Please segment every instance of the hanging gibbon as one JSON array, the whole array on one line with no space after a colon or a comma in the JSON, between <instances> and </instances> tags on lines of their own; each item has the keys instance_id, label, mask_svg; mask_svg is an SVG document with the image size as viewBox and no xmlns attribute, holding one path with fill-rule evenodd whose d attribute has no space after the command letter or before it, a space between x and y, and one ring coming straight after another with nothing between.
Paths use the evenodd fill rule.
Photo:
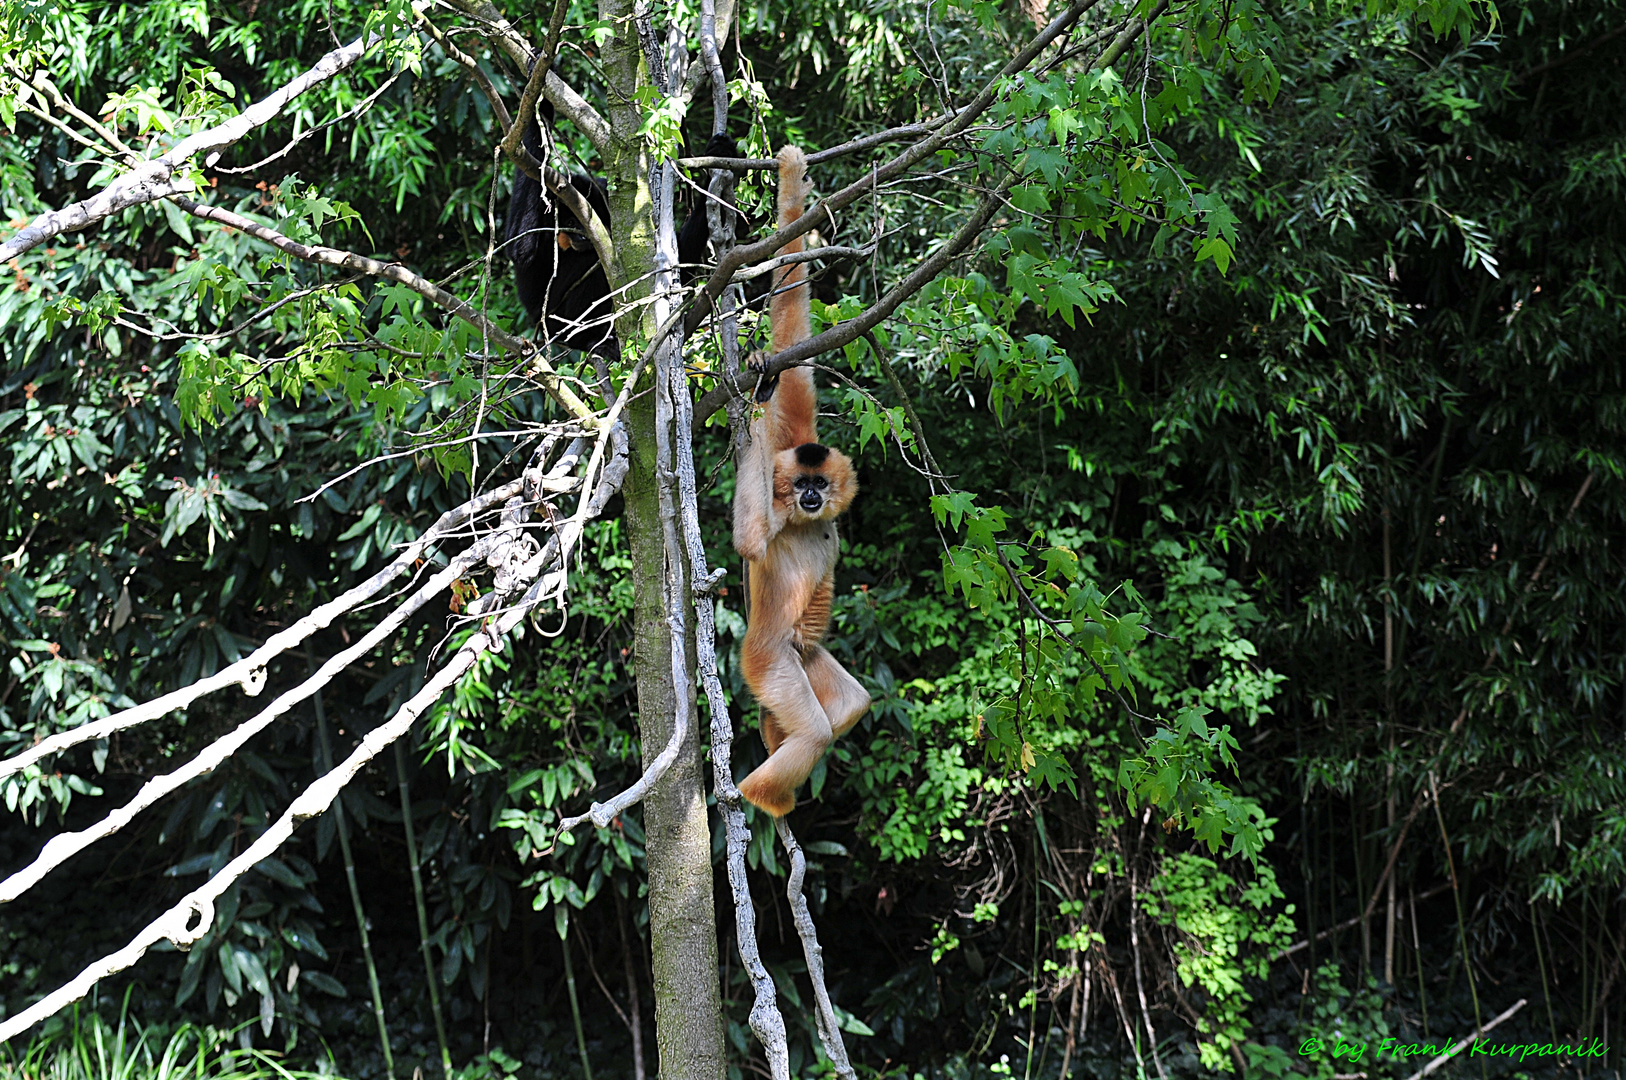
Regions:
<instances>
[{"instance_id":1,"label":"hanging gibbon","mask_svg":"<svg viewBox=\"0 0 1626 1080\"><path fill-rule=\"evenodd\" d=\"M869 694L821 644L830 622L834 572L839 546L835 519L850 506L858 488L851 460L816 440L817 397L811 368L795 367L768 381L756 395L760 407L751 424L750 441L738 458L733 530L735 548L747 562L748 622L741 658L745 680L763 709L760 729L770 757L738 785L746 800L777 818L794 808L796 792L835 738L847 732L870 707ZM773 352L779 352L810 335L810 293L805 264L794 264L775 271L770 306ZM789 145L779 152L778 220L781 228L801 217L809 188L804 154ZM782 249L782 254L804 249L799 238Z\"/></svg>"}]
</instances>

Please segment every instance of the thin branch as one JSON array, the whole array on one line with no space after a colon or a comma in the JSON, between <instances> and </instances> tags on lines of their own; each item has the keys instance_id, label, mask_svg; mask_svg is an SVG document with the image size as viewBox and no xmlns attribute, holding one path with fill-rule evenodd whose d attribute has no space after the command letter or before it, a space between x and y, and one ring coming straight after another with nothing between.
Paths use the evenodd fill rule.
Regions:
<instances>
[{"instance_id":1,"label":"thin branch","mask_svg":"<svg viewBox=\"0 0 1626 1080\"><path fill-rule=\"evenodd\" d=\"M488 39L522 71L528 71L534 57L529 41L501 11L489 0L450 0L452 5L486 29Z\"/></svg>"},{"instance_id":2,"label":"thin branch","mask_svg":"<svg viewBox=\"0 0 1626 1080\"><path fill-rule=\"evenodd\" d=\"M405 449L378 454L347 470L343 473L325 482L309 494L301 498L296 502L310 502L321 496L324 492L376 464L409 456L428 450L470 442L483 438L517 438L535 435L534 429L508 431L494 430L467 434L452 438L416 444ZM543 479L543 490L552 493L562 493L577 490L581 484L579 478L565 476L557 477L551 475Z\"/></svg>"},{"instance_id":3,"label":"thin branch","mask_svg":"<svg viewBox=\"0 0 1626 1080\"><path fill-rule=\"evenodd\" d=\"M994 103L1008 78L1020 72L1100 0L1075 0L1012 58L970 103L956 113L953 119L888 162L873 169L848 186L821 200L805 212L799 219L762 240L733 248L722 257L701 291L701 302L689 311L686 331L692 334L739 267L771 257L792 240L814 230L823 220L833 222L835 212L846 208L881 183L907 172L961 134Z\"/></svg>"},{"instance_id":4,"label":"thin branch","mask_svg":"<svg viewBox=\"0 0 1626 1080\"><path fill-rule=\"evenodd\" d=\"M39 69L29 81L33 87L47 95L56 106L79 121L123 155L133 161L138 160L140 155L120 139L115 131L81 110L55 86L44 69ZM21 77L21 68L8 63L8 67Z\"/></svg>"},{"instance_id":5,"label":"thin branch","mask_svg":"<svg viewBox=\"0 0 1626 1080\"><path fill-rule=\"evenodd\" d=\"M403 69L393 75L364 99L351 108L327 121L294 135L287 144L265 158L246 166L232 167L215 166L215 171L223 175L238 175L251 173L286 156L301 143L331 127L350 119L360 117L407 72Z\"/></svg>"},{"instance_id":6,"label":"thin branch","mask_svg":"<svg viewBox=\"0 0 1626 1080\"><path fill-rule=\"evenodd\" d=\"M928 472L928 477L934 476L938 479L947 480L930 449L925 437L925 427L916 413L911 400L901 383L889 356L871 331L864 334L889 385L899 400L912 429L919 452Z\"/></svg>"},{"instance_id":7,"label":"thin branch","mask_svg":"<svg viewBox=\"0 0 1626 1080\"><path fill-rule=\"evenodd\" d=\"M291 100L354 65L381 36L373 32L325 55L311 68L225 122L186 137L158 157L144 162L89 198L39 216L0 245L1 264L62 233L83 229L123 209L155 201L166 196L196 190L190 175L193 158L202 155L206 165L212 165L219 152L275 118ZM421 11L430 0L413 0L413 11Z\"/></svg>"},{"instance_id":8,"label":"thin branch","mask_svg":"<svg viewBox=\"0 0 1626 1080\"><path fill-rule=\"evenodd\" d=\"M267 662L330 624L335 619L379 593L398 577L413 568L428 547L522 490L523 480L516 480L446 512L386 566L365 581L268 638L266 642L247 657L187 686L141 705L48 737L24 752L0 762L0 779L18 772L42 758L87 741L100 739L184 708L200 698L231 685L240 685L250 697L264 689Z\"/></svg>"},{"instance_id":9,"label":"thin branch","mask_svg":"<svg viewBox=\"0 0 1626 1080\"><path fill-rule=\"evenodd\" d=\"M804 956L817 1007L816 1019L821 1041L838 1076L845 1080L856 1080L856 1075L848 1057L835 1011L827 988L822 960L822 949L803 889L806 866L805 856L785 818L777 818L775 823L778 834L790 858L791 865L786 888L795 926L803 947Z\"/></svg>"},{"instance_id":10,"label":"thin branch","mask_svg":"<svg viewBox=\"0 0 1626 1080\"><path fill-rule=\"evenodd\" d=\"M840 246L832 245L777 256L765 262L741 269L734 275L733 282L743 282L765 275L782 266L828 259L844 258L863 259L873 256L876 249L873 245L864 247Z\"/></svg>"},{"instance_id":11,"label":"thin branch","mask_svg":"<svg viewBox=\"0 0 1626 1080\"><path fill-rule=\"evenodd\" d=\"M420 13L419 22L445 51L448 57L468 71L490 104L502 128L508 131L514 123L505 104L489 77L474 58L460 49L430 20Z\"/></svg>"},{"instance_id":12,"label":"thin branch","mask_svg":"<svg viewBox=\"0 0 1626 1080\"><path fill-rule=\"evenodd\" d=\"M1600 46L1626 32L1626 25L1622 25L1596 36L1570 53L1537 66L1514 76L1514 82L1521 82L1560 66L1581 58Z\"/></svg>"},{"instance_id":13,"label":"thin branch","mask_svg":"<svg viewBox=\"0 0 1626 1080\"><path fill-rule=\"evenodd\" d=\"M1156 719L1140 713L1132 707L1119 689L1115 688L1104 670L1087 649L1073 641L1062 628L1060 623L1037 605L1026 588L1022 585L1016 572L1000 545L996 543L995 551L1018 597L1036 617L1046 624L1057 638L1079 653L1089 662L1106 689L1112 691L1128 714L1134 718L1156 724Z\"/></svg>"},{"instance_id":14,"label":"thin branch","mask_svg":"<svg viewBox=\"0 0 1626 1080\"><path fill-rule=\"evenodd\" d=\"M594 422L594 413L567 385L542 352L531 343L498 327L479 311L459 297L397 263L386 263L350 252L326 246L302 244L269 227L222 208L177 195L172 197L175 204L194 216L242 231L298 258L400 283L479 329L484 336L505 350L527 358L526 377L534 378L555 401L590 428Z\"/></svg>"},{"instance_id":15,"label":"thin branch","mask_svg":"<svg viewBox=\"0 0 1626 1080\"><path fill-rule=\"evenodd\" d=\"M517 115L518 124L510 120L504 124L506 134L501 145L504 155L510 159L519 162L524 151L522 140L526 126L535 118L538 100L542 97L548 74L551 69L569 0L555 0L547 34L541 54L535 60L523 89Z\"/></svg>"},{"instance_id":16,"label":"thin branch","mask_svg":"<svg viewBox=\"0 0 1626 1080\"><path fill-rule=\"evenodd\" d=\"M1333 926L1318 932L1314 937L1314 941L1324 940L1335 934L1356 927L1364 918L1369 917L1369 912L1348 918ZM1295 953L1309 948L1313 941L1308 937L1281 949L1271 956L1271 962L1283 959ZM1428 899L1451 888L1450 882L1445 882L1413 897L1413 902L1417 899Z\"/></svg>"},{"instance_id":17,"label":"thin branch","mask_svg":"<svg viewBox=\"0 0 1626 1080\"><path fill-rule=\"evenodd\" d=\"M18 111L25 111L39 118L82 146L97 154L109 157L115 156L116 152L107 147L96 142L78 131L69 124L51 114L45 106L25 99L18 99L17 104Z\"/></svg>"},{"instance_id":18,"label":"thin branch","mask_svg":"<svg viewBox=\"0 0 1626 1080\"><path fill-rule=\"evenodd\" d=\"M950 239L868 309L854 317L793 345L768 359L763 373L769 377L824 353L843 347L872 329L890 315L906 300L932 281L970 245L992 218L1000 204L996 193L984 197L973 214ZM719 386L703 395L694 410L696 427L701 427L731 394L727 386ZM734 261L736 270L745 260L734 260L732 256L748 248L737 247L719 263Z\"/></svg>"},{"instance_id":19,"label":"thin branch","mask_svg":"<svg viewBox=\"0 0 1626 1080\"><path fill-rule=\"evenodd\" d=\"M1411 1076L1407 1080L1421 1080L1451 1061L1459 1054L1461 1050L1515 1014L1527 1004L1527 999L1521 998L1506 1010L1451 1046L1442 1054L1429 1061L1426 1065Z\"/></svg>"},{"instance_id":20,"label":"thin branch","mask_svg":"<svg viewBox=\"0 0 1626 1080\"><path fill-rule=\"evenodd\" d=\"M942 115L926 121L899 126L854 139L836 146L808 154L806 160L811 166L893 142L925 137L958 115L958 109L955 113ZM697 156L677 159L677 164L687 169L722 169L739 173L778 169L778 159L749 159Z\"/></svg>"}]
</instances>

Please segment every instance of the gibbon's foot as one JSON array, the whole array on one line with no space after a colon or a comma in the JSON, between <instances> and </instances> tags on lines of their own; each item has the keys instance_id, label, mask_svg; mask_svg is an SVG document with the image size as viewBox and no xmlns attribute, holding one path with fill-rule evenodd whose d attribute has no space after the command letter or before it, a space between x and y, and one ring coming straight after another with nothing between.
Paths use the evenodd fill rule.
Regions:
<instances>
[{"instance_id":1,"label":"gibbon's foot","mask_svg":"<svg viewBox=\"0 0 1626 1080\"><path fill-rule=\"evenodd\" d=\"M774 785L772 781L761 778L755 772L740 783L739 789L743 797L753 805L776 818L785 817L796 805L795 793Z\"/></svg>"},{"instance_id":2,"label":"gibbon's foot","mask_svg":"<svg viewBox=\"0 0 1626 1080\"><path fill-rule=\"evenodd\" d=\"M768 374L768 355L759 351L746 359L746 367L758 376L759 381L754 397L756 404L766 404L773 396L779 383L780 373Z\"/></svg>"}]
</instances>

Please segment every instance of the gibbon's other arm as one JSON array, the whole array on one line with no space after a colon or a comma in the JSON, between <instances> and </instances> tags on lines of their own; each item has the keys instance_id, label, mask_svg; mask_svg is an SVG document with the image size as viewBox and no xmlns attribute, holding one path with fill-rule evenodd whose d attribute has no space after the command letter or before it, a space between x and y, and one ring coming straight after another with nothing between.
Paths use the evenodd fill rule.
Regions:
<instances>
[{"instance_id":1,"label":"gibbon's other arm","mask_svg":"<svg viewBox=\"0 0 1626 1080\"><path fill-rule=\"evenodd\" d=\"M772 435L772 398L768 402L755 405L756 413L750 424L749 441L737 457L735 494L733 505L733 538L735 549L749 565L764 560L769 545L780 531L783 522L776 520L774 501L774 472L775 458Z\"/></svg>"}]
</instances>

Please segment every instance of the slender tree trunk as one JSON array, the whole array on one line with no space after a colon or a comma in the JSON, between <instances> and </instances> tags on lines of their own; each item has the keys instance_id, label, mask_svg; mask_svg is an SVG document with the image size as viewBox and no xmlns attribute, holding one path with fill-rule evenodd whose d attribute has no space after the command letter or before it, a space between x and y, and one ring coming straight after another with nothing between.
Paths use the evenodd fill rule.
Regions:
<instances>
[{"instance_id":1,"label":"slender tree trunk","mask_svg":"<svg viewBox=\"0 0 1626 1080\"><path fill-rule=\"evenodd\" d=\"M632 949L632 942L638 940L636 932L628 934L630 914L620 894L616 892L617 924L621 939L624 967L624 975L629 1003L629 1025L632 1042L634 1073L634 1080L646 1080L639 984L636 972L641 956L635 959Z\"/></svg>"},{"instance_id":2,"label":"slender tree trunk","mask_svg":"<svg viewBox=\"0 0 1626 1080\"><path fill-rule=\"evenodd\" d=\"M403 740L397 740L394 749L400 798L403 816L404 834L407 847L420 939L420 949L426 970L426 983L441 1059L443 1074L449 1080L452 1068L438 988L440 978L432 956L424 890L416 843L413 816L413 807L410 793Z\"/></svg>"},{"instance_id":3,"label":"slender tree trunk","mask_svg":"<svg viewBox=\"0 0 1626 1080\"><path fill-rule=\"evenodd\" d=\"M376 964L370 942L369 926L359 888L348 827L341 798L328 812L334 815L345 871L347 884L358 928L359 938L368 975L372 1004L385 1064L386 1075L393 1079L395 1073L393 1056ZM333 761L322 696L319 691L312 699L317 725L324 773L333 770ZM312 659L308 665L314 673L316 665Z\"/></svg>"},{"instance_id":4,"label":"slender tree trunk","mask_svg":"<svg viewBox=\"0 0 1626 1080\"><path fill-rule=\"evenodd\" d=\"M651 955L660 1080L723 1080L726 1074L710 837L693 694L688 692L689 736L676 762L650 790L643 803L649 894ZM624 487L625 519L631 549L635 610L634 650L643 761L647 767L668 743L676 726L676 695L665 597L668 571L678 576L677 596L689 597L689 570L683 563L669 567L659 506L655 395L647 391L628 405L630 468ZM631 285L625 303L649 294L655 249L646 153L638 96L650 81L633 21L634 7L630 0L600 0L600 18L618 30L601 54L609 91L607 113L616 143L605 156L610 185L611 233L616 249L615 285ZM634 348L654 332L645 307L623 319L619 339ZM654 387L653 364L644 371L643 382ZM694 672L692 650L684 667Z\"/></svg>"}]
</instances>

